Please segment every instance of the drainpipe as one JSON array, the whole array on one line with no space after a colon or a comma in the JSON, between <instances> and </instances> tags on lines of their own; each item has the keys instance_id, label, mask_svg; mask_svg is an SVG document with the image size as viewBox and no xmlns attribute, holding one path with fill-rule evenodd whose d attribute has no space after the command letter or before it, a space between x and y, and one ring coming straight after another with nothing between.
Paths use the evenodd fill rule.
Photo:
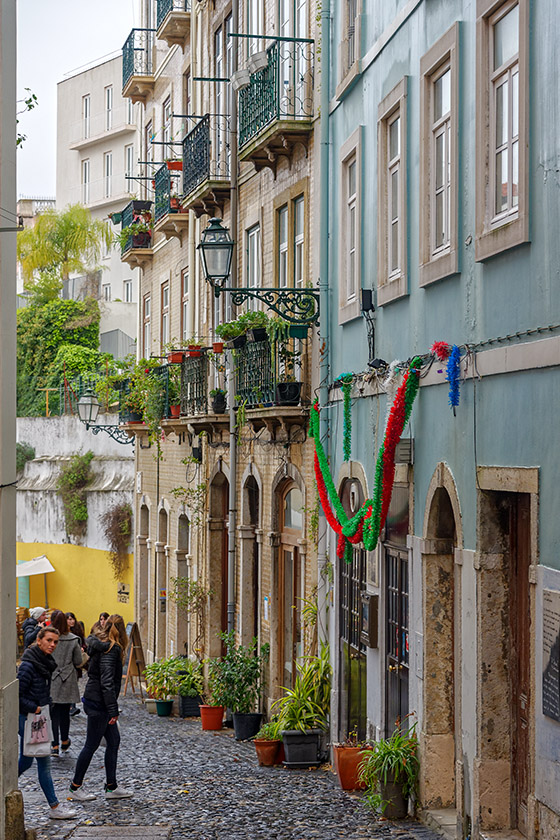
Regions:
<instances>
[{"instance_id":1,"label":"drainpipe","mask_svg":"<svg viewBox=\"0 0 560 840\"><path fill-rule=\"evenodd\" d=\"M320 101L320 222L319 284L320 298L320 322L321 326L319 344L319 404L322 409L320 417L320 435L328 458L330 448L327 433L326 411L324 410L328 402L329 350L329 235L329 133L330 31L330 0L323 0L321 11L321 63L322 67ZM319 525L318 556L318 641L328 641L327 613L328 581L326 572L328 559L328 530L324 514L320 510Z\"/></svg>"},{"instance_id":2,"label":"drainpipe","mask_svg":"<svg viewBox=\"0 0 560 840\"><path fill-rule=\"evenodd\" d=\"M237 449L235 405L235 372L232 352L229 356L228 391L229 397L229 435L230 473L228 511L228 548L227 625L228 632L235 629L235 585L237 510ZM230 221L231 233L234 244L232 259L232 285L237 286L238 272L237 258L238 222L238 156L237 123L237 92L232 90L231 103L231 110L229 130L231 155L230 160L231 171L230 176ZM238 1L234 0L232 7L232 32L238 32ZM233 71L238 69L238 38L233 38L232 55Z\"/></svg>"}]
</instances>

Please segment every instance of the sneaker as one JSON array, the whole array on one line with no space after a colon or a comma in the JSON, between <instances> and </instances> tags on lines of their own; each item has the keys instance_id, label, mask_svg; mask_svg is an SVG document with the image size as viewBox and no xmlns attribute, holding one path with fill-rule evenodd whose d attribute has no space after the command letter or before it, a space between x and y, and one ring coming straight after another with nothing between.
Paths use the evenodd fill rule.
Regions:
<instances>
[{"instance_id":1,"label":"sneaker","mask_svg":"<svg viewBox=\"0 0 560 840\"><path fill-rule=\"evenodd\" d=\"M83 790L83 785L76 790L73 790L70 788L67 798L68 801L76 801L81 802L92 801L98 798L93 794Z\"/></svg>"},{"instance_id":2,"label":"sneaker","mask_svg":"<svg viewBox=\"0 0 560 840\"><path fill-rule=\"evenodd\" d=\"M106 789L105 794L105 799L120 799L129 798L133 797L133 793L124 789L120 787L115 788L117 789L111 790Z\"/></svg>"},{"instance_id":3,"label":"sneaker","mask_svg":"<svg viewBox=\"0 0 560 840\"><path fill-rule=\"evenodd\" d=\"M71 715L69 716L76 716L80 714L81 713L81 709L77 707L71 709L69 714Z\"/></svg>"},{"instance_id":4,"label":"sneaker","mask_svg":"<svg viewBox=\"0 0 560 840\"><path fill-rule=\"evenodd\" d=\"M59 747L57 746L55 747L51 747L51 755L52 757L59 756Z\"/></svg>"},{"instance_id":5,"label":"sneaker","mask_svg":"<svg viewBox=\"0 0 560 840\"><path fill-rule=\"evenodd\" d=\"M77 812L59 804L56 808L49 808L50 813L49 814L50 818L55 819L66 820L73 819L77 817Z\"/></svg>"},{"instance_id":6,"label":"sneaker","mask_svg":"<svg viewBox=\"0 0 560 840\"><path fill-rule=\"evenodd\" d=\"M63 754L64 753L68 751L71 745L71 740L69 737L67 742L62 742L60 746L61 746L61 750Z\"/></svg>"}]
</instances>

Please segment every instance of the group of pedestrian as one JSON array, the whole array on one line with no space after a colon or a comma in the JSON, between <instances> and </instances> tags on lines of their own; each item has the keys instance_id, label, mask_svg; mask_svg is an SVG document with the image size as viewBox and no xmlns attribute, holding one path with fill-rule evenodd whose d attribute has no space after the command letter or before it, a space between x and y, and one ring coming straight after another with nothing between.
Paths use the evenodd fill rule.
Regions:
<instances>
[{"instance_id":1,"label":"group of pedestrian","mask_svg":"<svg viewBox=\"0 0 560 840\"><path fill-rule=\"evenodd\" d=\"M19 686L19 723L20 749L18 776L30 768L34 758L24 754L27 715L40 715L45 707L50 707L53 736L50 755L68 752L71 744L69 733L72 706L80 701L78 676L83 668L87 667L88 678L83 697L83 709L87 717L86 739L77 760L73 778L67 796L68 801L86 802L97 798L83 789L83 780L94 754L105 738L105 798L109 800L132 797L132 793L119 786L116 777L118 751L120 742L118 698L121 686L124 656L127 645L127 636L123 617L102 612L88 637L84 639L83 627L73 614L54 610L47 625L45 609L33 608L23 626L25 648L18 672ZM75 811L60 805L55 792L51 774L51 755L37 758L39 782L50 807L50 817L54 819L72 819L77 815Z\"/></svg>"}]
</instances>

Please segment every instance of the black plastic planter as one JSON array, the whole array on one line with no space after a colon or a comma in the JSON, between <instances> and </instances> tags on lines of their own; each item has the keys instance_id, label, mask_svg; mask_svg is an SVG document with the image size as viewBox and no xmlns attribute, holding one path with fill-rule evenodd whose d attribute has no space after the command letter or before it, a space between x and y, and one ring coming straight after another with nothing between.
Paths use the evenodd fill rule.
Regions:
<instances>
[{"instance_id":1,"label":"black plastic planter","mask_svg":"<svg viewBox=\"0 0 560 840\"><path fill-rule=\"evenodd\" d=\"M199 696L193 697L179 695L179 713L182 718L191 717L200 717L200 705L203 699Z\"/></svg>"},{"instance_id":2,"label":"black plastic planter","mask_svg":"<svg viewBox=\"0 0 560 840\"><path fill-rule=\"evenodd\" d=\"M299 382L278 382L276 386L276 401L278 405L295 406L299 404L301 396L301 390L302 384Z\"/></svg>"},{"instance_id":3,"label":"black plastic planter","mask_svg":"<svg viewBox=\"0 0 560 840\"><path fill-rule=\"evenodd\" d=\"M284 730L282 734L285 753L285 765L289 767L299 767L303 768L313 766L320 764L320 740L323 733L321 729L312 729L304 731L296 730Z\"/></svg>"},{"instance_id":4,"label":"black plastic planter","mask_svg":"<svg viewBox=\"0 0 560 840\"><path fill-rule=\"evenodd\" d=\"M233 712L233 722L235 737L236 740L248 740L254 737L260 729L262 718L262 713L241 713Z\"/></svg>"},{"instance_id":5,"label":"black plastic planter","mask_svg":"<svg viewBox=\"0 0 560 840\"><path fill-rule=\"evenodd\" d=\"M288 329L289 337L303 340L303 339L307 338L309 326L304 324L305 325L290 324Z\"/></svg>"},{"instance_id":6,"label":"black plastic planter","mask_svg":"<svg viewBox=\"0 0 560 840\"><path fill-rule=\"evenodd\" d=\"M266 328L261 327L261 328L256 327L249 330L249 336L251 341L256 343L266 341L267 339L267 332Z\"/></svg>"},{"instance_id":7,"label":"black plastic planter","mask_svg":"<svg viewBox=\"0 0 560 840\"><path fill-rule=\"evenodd\" d=\"M133 200L132 203L134 211L138 213L149 212L152 206L152 202L147 200Z\"/></svg>"},{"instance_id":8,"label":"black plastic planter","mask_svg":"<svg viewBox=\"0 0 560 840\"><path fill-rule=\"evenodd\" d=\"M380 791L382 799L387 803L383 812L384 816L389 819L404 819L408 813L408 799L403 792L403 785L399 782L395 782L394 775L388 773L386 782L380 781Z\"/></svg>"},{"instance_id":9,"label":"black plastic planter","mask_svg":"<svg viewBox=\"0 0 560 840\"><path fill-rule=\"evenodd\" d=\"M238 349L244 346L247 342L247 337L246 333L243 333L226 342L226 346L230 349Z\"/></svg>"},{"instance_id":10,"label":"black plastic planter","mask_svg":"<svg viewBox=\"0 0 560 840\"><path fill-rule=\"evenodd\" d=\"M225 395L221 395L212 398L212 410L213 414L221 414L225 413L226 409L226 400Z\"/></svg>"}]
</instances>

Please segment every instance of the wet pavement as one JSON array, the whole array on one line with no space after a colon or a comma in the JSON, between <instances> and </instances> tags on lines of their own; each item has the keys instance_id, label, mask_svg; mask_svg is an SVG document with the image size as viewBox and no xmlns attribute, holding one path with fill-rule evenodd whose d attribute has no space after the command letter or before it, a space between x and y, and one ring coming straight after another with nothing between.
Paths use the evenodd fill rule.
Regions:
<instances>
[{"instance_id":1,"label":"wet pavement","mask_svg":"<svg viewBox=\"0 0 560 840\"><path fill-rule=\"evenodd\" d=\"M89 803L66 803L77 811L77 819L72 821L53 821L37 780L36 764L19 779L25 802L26 828L36 828L38 840L88 839L153 840L234 840L274 838L280 840L328 840L370 838L409 840L441 840L437 833L413 821L379 822L363 804L360 795L346 793L339 788L336 777L328 767L306 771L258 767L253 743L235 742L231 730L225 729L220 733L202 732L199 719L161 718L149 714L138 698L130 695L119 700L123 713L119 720L121 732L118 773L119 784L135 792L133 800L105 801L103 792L104 774L102 748L95 755L85 780L86 788L99 798ZM78 753L85 738L85 715L72 718L70 735L73 742L68 754L52 760L52 774L59 800L64 803Z\"/></svg>"}]
</instances>

